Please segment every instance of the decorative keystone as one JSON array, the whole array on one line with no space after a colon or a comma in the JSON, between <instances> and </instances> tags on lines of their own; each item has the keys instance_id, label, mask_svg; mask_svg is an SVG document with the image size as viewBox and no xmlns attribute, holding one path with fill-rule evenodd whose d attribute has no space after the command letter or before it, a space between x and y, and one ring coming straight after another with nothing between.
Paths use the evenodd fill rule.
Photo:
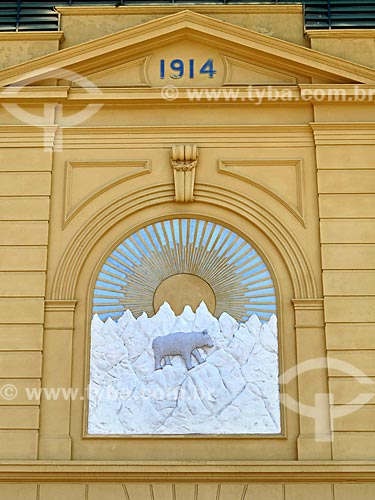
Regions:
<instances>
[{"instance_id":1,"label":"decorative keystone","mask_svg":"<svg viewBox=\"0 0 375 500\"><path fill-rule=\"evenodd\" d=\"M185 145L181 144L172 146L171 157L171 164L174 173L175 193L175 202L190 202L194 201L193 190L194 192L195 176L195 171L198 161L198 149L197 145Z\"/></svg>"}]
</instances>

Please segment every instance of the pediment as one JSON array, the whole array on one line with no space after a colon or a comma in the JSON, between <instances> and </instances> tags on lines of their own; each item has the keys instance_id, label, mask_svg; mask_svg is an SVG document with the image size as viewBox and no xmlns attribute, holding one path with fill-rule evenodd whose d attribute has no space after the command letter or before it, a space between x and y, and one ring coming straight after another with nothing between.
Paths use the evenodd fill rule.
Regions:
<instances>
[{"instance_id":1,"label":"pediment","mask_svg":"<svg viewBox=\"0 0 375 500\"><path fill-rule=\"evenodd\" d=\"M242 85L246 84L257 85L292 85L304 79L300 74L299 77L279 71L261 66L261 65L230 57L224 55L224 58L226 65L227 76L225 84L230 85Z\"/></svg>"},{"instance_id":2,"label":"pediment","mask_svg":"<svg viewBox=\"0 0 375 500\"><path fill-rule=\"evenodd\" d=\"M305 75L296 73L292 74L265 66L261 62L257 63L252 59L239 55L233 56L229 46L225 50L209 41L195 39L191 33L186 33L184 37L171 40L167 39L156 48L149 50L147 55L99 70L88 71L85 75L74 82L73 86L85 87L87 85L92 85L102 88L135 87L162 87L169 84L179 87L219 87L225 85L293 85L297 83L310 83L312 79Z\"/></svg>"},{"instance_id":3,"label":"pediment","mask_svg":"<svg viewBox=\"0 0 375 500\"><path fill-rule=\"evenodd\" d=\"M80 86L119 87L165 86L171 83L177 86L202 86L283 84L290 85L301 83L375 83L375 70L256 32L188 10L164 17L94 40L0 71L0 85L39 84L52 78L67 79ZM184 71L180 76L182 63Z\"/></svg>"},{"instance_id":4,"label":"pediment","mask_svg":"<svg viewBox=\"0 0 375 500\"><path fill-rule=\"evenodd\" d=\"M87 83L90 83L97 87L101 88L110 87L140 87L149 86L146 70L148 57L140 57L142 58L133 59L129 61L103 69L98 70L91 73L82 78L74 79L73 86L85 87Z\"/></svg>"}]
</instances>

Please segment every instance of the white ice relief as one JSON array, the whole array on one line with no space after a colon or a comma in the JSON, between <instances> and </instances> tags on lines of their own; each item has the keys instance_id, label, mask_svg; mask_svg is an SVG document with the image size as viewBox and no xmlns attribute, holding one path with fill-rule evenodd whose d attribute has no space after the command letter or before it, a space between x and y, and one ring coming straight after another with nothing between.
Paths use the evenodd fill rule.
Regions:
<instances>
[{"instance_id":1,"label":"white ice relief","mask_svg":"<svg viewBox=\"0 0 375 500\"><path fill-rule=\"evenodd\" d=\"M187 305L181 315L176 317L169 305L165 302L156 315L149 318L144 313L136 319L129 310L116 323L109 318L104 324L96 314L92 320L91 341L90 401L88 430L90 434L271 434L280 433L280 412L278 372L277 318L273 315L267 323L261 323L255 314L245 323L239 323L225 312L217 320L202 302L195 313ZM207 361L200 365L192 358L196 366L188 372L182 359L178 355L171 358L173 366L168 366L156 371L152 346L152 341L155 337L173 332L200 331L206 328L214 343L214 348L198 349Z\"/></svg>"}]
</instances>

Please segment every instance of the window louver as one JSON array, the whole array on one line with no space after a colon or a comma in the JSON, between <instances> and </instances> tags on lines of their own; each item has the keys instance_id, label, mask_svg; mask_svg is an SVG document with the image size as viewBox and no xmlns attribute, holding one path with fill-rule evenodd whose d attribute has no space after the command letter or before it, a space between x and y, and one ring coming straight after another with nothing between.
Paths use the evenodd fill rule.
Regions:
<instances>
[{"instance_id":1,"label":"window louver","mask_svg":"<svg viewBox=\"0 0 375 500\"><path fill-rule=\"evenodd\" d=\"M275 0L260 0L256 1L246 0L110 0L60 0L42 0L38 1L22 0L0 1L0 31L55 31L59 29L59 17L54 6L91 6L96 5L100 6L169 5L176 5L180 4L189 5L197 4L218 5L249 5L253 4L284 5L303 4L305 12L305 23L306 29L375 29L375 0L291 0L287 1Z\"/></svg>"}]
</instances>

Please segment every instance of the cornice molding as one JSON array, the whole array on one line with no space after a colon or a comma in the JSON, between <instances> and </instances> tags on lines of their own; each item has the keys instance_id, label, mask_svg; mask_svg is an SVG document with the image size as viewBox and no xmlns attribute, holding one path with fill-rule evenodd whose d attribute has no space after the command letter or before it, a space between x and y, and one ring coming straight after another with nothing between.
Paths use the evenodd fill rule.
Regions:
<instances>
[{"instance_id":1,"label":"cornice molding","mask_svg":"<svg viewBox=\"0 0 375 500\"><path fill-rule=\"evenodd\" d=\"M37 147L52 148L55 141L55 136L58 126L56 125L47 125L39 127L27 125L0 125L0 148L23 148Z\"/></svg>"},{"instance_id":2,"label":"cornice molding","mask_svg":"<svg viewBox=\"0 0 375 500\"><path fill-rule=\"evenodd\" d=\"M20 101L24 102L26 100L38 101L42 104L46 101L60 102L63 100L68 98L68 94L70 87L66 86L12 86L0 89L0 102L15 102Z\"/></svg>"},{"instance_id":3,"label":"cornice molding","mask_svg":"<svg viewBox=\"0 0 375 500\"><path fill-rule=\"evenodd\" d=\"M315 144L318 146L333 145L374 145L375 141L375 123L369 122L350 122L346 123L334 122L328 122L324 123L311 123L310 125L313 131Z\"/></svg>"},{"instance_id":4,"label":"cornice molding","mask_svg":"<svg viewBox=\"0 0 375 500\"><path fill-rule=\"evenodd\" d=\"M291 142L296 146L314 147L313 136L310 125L248 125L164 126L123 126L59 127L55 125L46 125L39 127L27 125L0 125L0 147L49 147L78 149L87 149L107 147L113 147L131 149L138 148L143 144L170 147L173 143L185 141L213 147L229 145L233 147L243 147L244 144L274 148L281 147L290 147Z\"/></svg>"},{"instance_id":5,"label":"cornice molding","mask_svg":"<svg viewBox=\"0 0 375 500\"><path fill-rule=\"evenodd\" d=\"M64 31L34 31L32 32L4 32L0 33L0 41L44 41L51 40L64 41Z\"/></svg>"},{"instance_id":6,"label":"cornice molding","mask_svg":"<svg viewBox=\"0 0 375 500\"><path fill-rule=\"evenodd\" d=\"M324 308L324 299L322 298L317 298L315 299L296 299L292 300L293 305L295 310L323 310Z\"/></svg>"},{"instance_id":7,"label":"cornice molding","mask_svg":"<svg viewBox=\"0 0 375 500\"><path fill-rule=\"evenodd\" d=\"M269 65L272 58L280 66L308 75L343 83L348 82L375 83L375 71L367 67L288 42L278 39L189 10L182 10L175 14L155 19L146 23L62 50L0 71L0 81L2 86L19 81L24 81L31 77L43 79L58 76L61 68L72 68L79 71L79 64L84 65L86 69L91 65L95 65L99 56L110 59L115 51L137 45L143 44L142 51L161 38L184 36L188 32L191 37L201 40L208 40L224 47L230 47L237 52L248 54L249 50L256 54Z\"/></svg>"},{"instance_id":8,"label":"cornice molding","mask_svg":"<svg viewBox=\"0 0 375 500\"><path fill-rule=\"evenodd\" d=\"M240 461L230 462L144 462L60 461L0 461L0 483L35 482L83 483L88 482L158 482L173 483L178 482L191 483L214 482L266 483L273 482L289 483L312 482L326 483L330 482L353 481L370 483L375 482L375 461L338 462L330 461L318 462L294 461L244 462Z\"/></svg>"},{"instance_id":9,"label":"cornice molding","mask_svg":"<svg viewBox=\"0 0 375 500\"><path fill-rule=\"evenodd\" d=\"M59 331L64 330L64 331L73 329L74 321L74 314L77 302L76 300L45 300L45 309L44 326L45 330L58 332ZM1 472L0 475L1 478Z\"/></svg>"},{"instance_id":10,"label":"cornice molding","mask_svg":"<svg viewBox=\"0 0 375 500\"><path fill-rule=\"evenodd\" d=\"M96 6L78 7L56 7L56 11L65 16L114 15L158 15L168 15L187 10L187 5L175 6L156 6L150 5L148 6L126 6L114 7L108 6L100 7ZM201 5L189 5L189 10L203 14L265 14L269 15L276 14L303 14L303 9L302 5L278 5L276 9L274 5L211 5L207 6Z\"/></svg>"},{"instance_id":11,"label":"cornice molding","mask_svg":"<svg viewBox=\"0 0 375 500\"><path fill-rule=\"evenodd\" d=\"M301 99L306 102L310 102L316 104L322 103L345 104L355 105L356 103L373 105L375 100L375 84L299 84L298 86L301 92Z\"/></svg>"},{"instance_id":12,"label":"cornice molding","mask_svg":"<svg viewBox=\"0 0 375 500\"><path fill-rule=\"evenodd\" d=\"M323 29L321 30L306 30L305 32L306 36L310 39L320 39L324 38L333 39L347 39L370 38L375 38L375 29L341 29L327 30Z\"/></svg>"},{"instance_id":13,"label":"cornice molding","mask_svg":"<svg viewBox=\"0 0 375 500\"><path fill-rule=\"evenodd\" d=\"M259 104L259 96L261 96L262 102L268 102L275 103L281 102L285 103L285 97L282 93L282 91L288 92L291 98L291 102L299 102L301 94L297 86L275 86L278 95L268 86L254 86L251 90L246 86L226 86L224 87L194 87L194 91L198 94L202 91L202 98L192 98L192 88L187 88L181 87L177 89L176 96L169 102L163 95L163 87L150 87L146 88L142 87L124 88L101 88L96 92L88 92L83 88L72 88L69 93L68 100L74 102L116 102L120 101L132 103L150 101L170 106L178 106L182 103L190 103L193 105L215 105L222 103L233 105ZM216 90L217 94L214 99L205 97L205 90L209 93ZM232 99L228 100L228 94L232 91L236 96L236 100Z\"/></svg>"},{"instance_id":14,"label":"cornice molding","mask_svg":"<svg viewBox=\"0 0 375 500\"><path fill-rule=\"evenodd\" d=\"M10 86L0 90L0 102L30 102L43 104L47 101L51 102L79 104L96 103L109 104L113 103L138 104L152 103L172 107L181 105L181 103L195 105L215 106L220 103L232 106L240 105L285 104L304 105L325 103L344 104L355 104L357 100L361 105L368 104L373 105L375 98L375 84L369 84L331 84L298 84L300 85L283 86L279 85L275 86L250 86L200 87L194 88L195 95L203 96L195 99L191 88L178 87L178 95L171 101L166 100L163 94L163 88L157 87L91 88L74 88L66 86ZM205 90L209 97L214 90L218 93L214 98L205 98ZM237 98L228 100L228 95L230 91Z\"/></svg>"},{"instance_id":15,"label":"cornice molding","mask_svg":"<svg viewBox=\"0 0 375 500\"><path fill-rule=\"evenodd\" d=\"M59 127L55 125L48 125L37 127L26 125L0 125L0 147L48 147L79 149L87 149L107 147L116 147L122 149L138 148L140 144L155 145L159 146L163 143L166 148L177 141L187 141L202 145L215 147L219 144L223 146L240 147L244 144L255 146L266 145L270 148L285 147L290 147L291 142L296 146L312 147L316 145L345 145L349 144L366 145L373 145L375 141L375 123L367 122L326 122L307 125L272 125L194 126L141 126L133 127L129 126L85 127Z\"/></svg>"},{"instance_id":16,"label":"cornice molding","mask_svg":"<svg viewBox=\"0 0 375 500\"><path fill-rule=\"evenodd\" d=\"M375 84L300 84L298 85L268 85L209 87L199 87L193 89L182 87L178 88L178 93L170 102L164 98L162 87L84 88L74 88L66 86L10 86L0 90L0 102L29 102L44 104L45 101L74 104L100 103L107 104L113 103L138 104L152 103L172 107L181 105L181 103L195 105L216 106L219 102L231 106L241 105L284 104L304 105L325 103L344 104L348 103L354 105L357 100L361 104L373 104L375 99ZM236 97L228 100L228 94ZM216 92L215 98L212 98L212 92Z\"/></svg>"},{"instance_id":17,"label":"cornice molding","mask_svg":"<svg viewBox=\"0 0 375 500\"><path fill-rule=\"evenodd\" d=\"M316 130L330 130L334 129L339 130L375 130L375 122L323 122L321 123L311 123L311 126Z\"/></svg>"},{"instance_id":18,"label":"cornice molding","mask_svg":"<svg viewBox=\"0 0 375 500\"><path fill-rule=\"evenodd\" d=\"M69 127L61 127L56 136L56 148L89 149L107 147L115 147L121 149L139 148L141 144L151 146L159 147L163 145L167 148L176 143L185 142L214 147L219 145L223 147L227 144L233 147L247 145L254 145L273 148L282 147L290 147L291 143L295 146L313 147L314 143L310 125L262 125L204 126L143 126Z\"/></svg>"},{"instance_id":19,"label":"cornice molding","mask_svg":"<svg viewBox=\"0 0 375 500\"><path fill-rule=\"evenodd\" d=\"M77 302L76 300L46 300L45 303L45 311L48 312L74 312Z\"/></svg>"}]
</instances>

